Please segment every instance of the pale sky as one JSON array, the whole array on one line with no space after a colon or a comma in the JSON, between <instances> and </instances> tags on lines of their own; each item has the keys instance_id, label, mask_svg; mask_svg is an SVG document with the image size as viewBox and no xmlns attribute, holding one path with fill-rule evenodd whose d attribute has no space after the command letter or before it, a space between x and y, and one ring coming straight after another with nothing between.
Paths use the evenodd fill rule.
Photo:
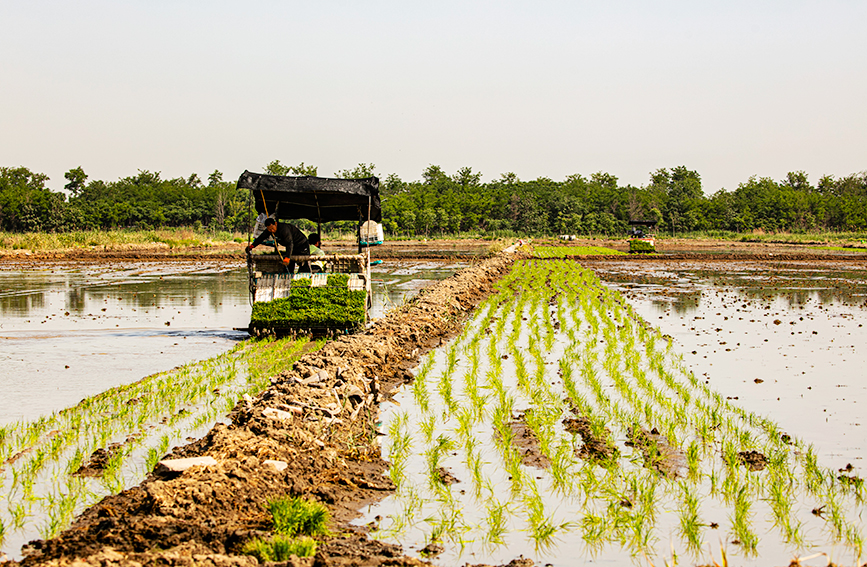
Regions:
<instances>
[{"instance_id":1,"label":"pale sky","mask_svg":"<svg viewBox=\"0 0 867 567\"><path fill-rule=\"evenodd\" d=\"M788 171L805 170L814 182L823 174L841 176L867 170L867 1L539 1L535 2L287 1L116 0L112 1L0 0L0 166L24 166L49 175L54 191L64 186L63 172L80 164L92 179L112 180L147 169L171 178L220 170L234 180L246 169L259 172L270 160L317 165L323 177L361 162L375 162L379 175L394 173L414 181L430 163L450 173L469 165L489 181L510 170L526 181L541 176L557 179L604 170L633 185L647 184L651 170L682 165L700 172L706 193L733 188L752 175L782 179Z\"/></svg>"}]
</instances>

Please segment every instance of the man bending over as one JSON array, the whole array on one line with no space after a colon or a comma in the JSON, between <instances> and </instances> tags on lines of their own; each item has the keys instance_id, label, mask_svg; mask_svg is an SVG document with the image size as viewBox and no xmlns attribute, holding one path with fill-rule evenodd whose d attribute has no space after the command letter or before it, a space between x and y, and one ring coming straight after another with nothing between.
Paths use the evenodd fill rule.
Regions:
<instances>
[{"instance_id":1,"label":"man bending over","mask_svg":"<svg viewBox=\"0 0 867 567\"><path fill-rule=\"evenodd\" d=\"M247 253L251 252L253 248L263 243L268 237L273 236L277 244L281 245L285 247L285 252L284 263L288 265L288 269L289 273L294 273L295 267L295 263L289 259L289 256L295 256L310 255L310 250L308 240L306 236L296 227L289 223L278 222L272 218L268 218L265 222L265 230L249 245L245 249ZM310 271L305 261L301 266L299 271Z\"/></svg>"}]
</instances>

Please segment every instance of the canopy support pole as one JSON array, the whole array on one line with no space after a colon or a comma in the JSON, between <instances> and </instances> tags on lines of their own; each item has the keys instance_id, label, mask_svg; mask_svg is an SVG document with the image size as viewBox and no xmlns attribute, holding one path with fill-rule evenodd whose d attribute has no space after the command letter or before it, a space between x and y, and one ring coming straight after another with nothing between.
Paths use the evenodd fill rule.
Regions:
<instances>
[{"instance_id":1,"label":"canopy support pole","mask_svg":"<svg viewBox=\"0 0 867 567\"><path fill-rule=\"evenodd\" d=\"M318 201L318 197L315 191L313 193L316 204L317 210L317 232L320 239L322 238L321 221L321 212L320 207Z\"/></svg>"}]
</instances>

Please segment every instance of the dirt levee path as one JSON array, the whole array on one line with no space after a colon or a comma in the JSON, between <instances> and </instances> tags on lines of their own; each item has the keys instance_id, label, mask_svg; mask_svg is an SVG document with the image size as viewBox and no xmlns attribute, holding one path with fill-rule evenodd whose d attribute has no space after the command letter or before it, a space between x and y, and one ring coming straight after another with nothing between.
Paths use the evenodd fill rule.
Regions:
<instances>
[{"instance_id":1,"label":"dirt levee path","mask_svg":"<svg viewBox=\"0 0 867 567\"><path fill-rule=\"evenodd\" d=\"M392 490L376 440L377 405L409 377L408 372L422 354L459 332L472 309L491 292L493 284L510 268L517 254L503 252L433 286L361 334L342 337L303 357L291 368L272 378L272 386L254 399L242 400L231 413L232 425L218 425L201 440L173 451L172 458L209 456L216 460L216 465L193 467L181 473L154 472L138 486L106 498L83 513L71 527L52 540L34 542L22 565L148 565L253 565L256 559L237 555L245 540L268 533L264 503L281 495L294 495L324 502L332 511L334 536L320 545L314 565L414 565L422 562L403 556L399 548L371 540L363 532L346 524L362 506L387 496Z\"/></svg>"},{"instance_id":2,"label":"dirt levee path","mask_svg":"<svg viewBox=\"0 0 867 567\"><path fill-rule=\"evenodd\" d=\"M201 247L184 247L172 249L166 246L122 245L106 248L98 247L49 250L16 250L0 249L0 268L5 264L41 265L45 264L86 262L91 263L137 260L176 262L230 260L245 263L245 243ZM486 256L495 244L492 240L474 239L461 239L453 240L443 239L439 240L422 240L388 241L381 245L370 248L371 259L446 259ZM322 248L328 253L357 254L357 246L351 241L325 242ZM267 250L263 245L256 251Z\"/></svg>"}]
</instances>

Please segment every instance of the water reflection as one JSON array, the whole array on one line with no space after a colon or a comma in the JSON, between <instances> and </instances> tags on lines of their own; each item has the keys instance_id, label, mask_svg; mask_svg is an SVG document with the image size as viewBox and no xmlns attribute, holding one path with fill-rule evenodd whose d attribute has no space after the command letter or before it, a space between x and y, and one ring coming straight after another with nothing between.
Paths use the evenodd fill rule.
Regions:
<instances>
[{"instance_id":1,"label":"water reflection","mask_svg":"<svg viewBox=\"0 0 867 567\"><path fill-rule=\"evenodd\" d=\"M8 269L0 272L0 390L0 425L19 419L31 419L75 404L82 398L194 360L213 357L249 336L232 328L247 328L251 311L246 269L234 263L216 261L212 263L115 263L110 265L58 266L37 271ZM412 262L387 262L373 268L373 317L379 317L427 285L456 273L462 263Z\"/></svg>"},{"instance_id":2,"label":"water reflection","mask_svg":"<svg viewBox=\"0 0 867 567\"><path fill-rule=\"evenodd\" d=\"M735 288L744 301L769 303L781 300L791 307L800 307L812 302L824 305L836 303L844 305L867 305L867 281L864 269L844 263L825 262L822 269L806 263L790 263L769 265L758 263L747 265L732 262L718 263L712 268L707 267L710 263L704 262L702 267L685 262L638 265L628 263L588 264L607 282L621 284L624 289L641 289L660 309L669 305L676 313L687 314L697 309L704 294L713 292L708 289Z\"/></svg>"},{"instance_id":3,"label":"water reflection","mask_svg":"<svg viewBox=\"0 0 867 567\"><path fill-rule=\"evenodd\" d=\"M4 317L4 330L25 328L41 317L51 318L57 316L99 318L122 316L125 321L135 324L152 310L193 310L205 306L215 313L221 312L224 304L245 304L247 296L246 271L234 267L217 270L190 265L181 273L171 273L178 268L153 266L146 271L131 272L123 269L114 272L103 270L94 271L82 270L8 271L0 272L0 313ZM241 321L232 321L233 326Z\"/></svg>"}]
</instances>

